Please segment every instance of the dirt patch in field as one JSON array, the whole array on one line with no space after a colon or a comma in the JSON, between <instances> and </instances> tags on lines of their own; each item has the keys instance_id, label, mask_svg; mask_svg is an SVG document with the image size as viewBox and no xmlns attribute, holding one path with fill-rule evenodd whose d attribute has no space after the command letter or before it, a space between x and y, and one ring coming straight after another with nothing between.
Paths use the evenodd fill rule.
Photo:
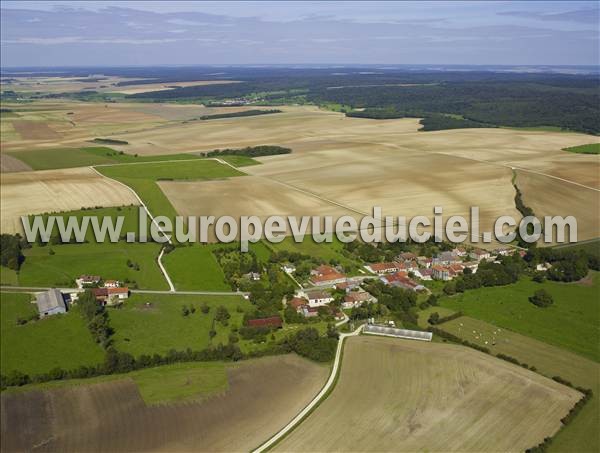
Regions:
<instances>
[{"instance_id":1,"label":"dirt patch in field","mask_svg":"<svg viewBox=\"0 0 600 453\"><path fill-rule=\"evenodd\" d=\"M99 175L89 168L13 173L2 174L0 194L1 232L6 233L22 232L20 216L24 215L77 210L83 207L137 205L137 200L130 190L116 182Z\"/></svg>"},{"instance_id":2,"label":"dirt patch in field","mask_svg":"<svg viewBox=\"0 0 600 453\"><path fill-rule=\"evenodd\" d=\"M100 452L161 451L170 452L209 451L248 451L258 446L282 427L313 398L325 382L328 369L293 355L261 359L240 363L228 369L229 389L223 394L198 403L172 404L146 407L133 381L125 380L46 391L34 391L23 394L2 395L2 452L35 451Z\"/></svg>"},{"instance_id":3,"label":"dirt patch in field","mask_svg":"<svg viewBox=\"0 0 600 453\"><path fill-rule=\"evenodd\" d=\"M31 167L20 160L12 156L2 153L0 156L0 172L3 173L15 172L30 171L32 170Z\"/></svg>"},{"instance_id":4,"label":"dirt patch in field","mask_svg":"<svg viewBox=\"0 0 600 453\"><path fill-rule=\"evenodd\" d=\"M560 421L581 396L578 392L532 372L468 348L453 345L364 336L349 339L345 348L340 378L333 392L304 422L276 447L276 451L500 451L522 451L535 445L559 429Z\"/></svg>"},{"instance_id":5,"label":"dirt patch in field","mask_svg":"<svg viewBox=\"0 0 600 453\"><path fill-rule=\"evenodd\" d=\"M50 128L47 122L22 120L14 120L12 123L15 130L24 140L36 140L59 139L61 134Z\"/></svg>"}]
</instances>

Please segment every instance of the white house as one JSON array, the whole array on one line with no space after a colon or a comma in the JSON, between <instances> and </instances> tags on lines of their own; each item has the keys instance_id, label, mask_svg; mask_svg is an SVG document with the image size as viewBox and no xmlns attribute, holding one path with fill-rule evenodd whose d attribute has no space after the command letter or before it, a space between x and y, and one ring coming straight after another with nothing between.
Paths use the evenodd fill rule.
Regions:
<instances>
[{"instance_id":1,"label":"white house","mask_svg":"<svg viewBox=\"0 0 600 453\"><path fill-rule=\"evenodd\" d=\"M334 299L330 294L324 291L318 290L308 291L304 292L300 291L297 295L299 297L303 297L307 299L309 307L313 308L327 305L333 301Z\"/></svg>"}]
</instances>

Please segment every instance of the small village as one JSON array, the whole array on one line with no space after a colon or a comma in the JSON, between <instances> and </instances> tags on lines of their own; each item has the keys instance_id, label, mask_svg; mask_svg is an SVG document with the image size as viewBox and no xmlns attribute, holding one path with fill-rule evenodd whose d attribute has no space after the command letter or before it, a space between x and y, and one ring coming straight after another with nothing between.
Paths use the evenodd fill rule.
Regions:
<instances>
[{"instance_id":1,"label":"small village","mask_svg":"<svg viewBox=\"0 0 600 453\"><path fill-rule=\"evenodd\" d=\"M339 321L345 320L352 309L377 303L378 299L364 288L368 282L378 281L389 287L394 287L413 292L428 294L427 282L434 281L447 282L465 273L475 274L481 261L495 261L500 257L523 252L513 248L498 248L492 251L475 248L469 251L463 248L458 247L448 251L443 251L433 256L424 256L409 252L402 252L389 262L366 263L352 276L346 275L342 267L328 264L321 264L311 269L309 276L298 281L295 264L288 262L281 264L280 269L298 286L292 298L284 298L285 308L291 308L300 316L308 321L324 318ZM118 307L130 296L130 289L118 280L104 279L98 275L84 275L78 277L75 281L78 289L70 290L60 290L56 288L37 294L36 299L40 318L57 314L66 313L70 304L76 304L79 293L86 290L91 291L99 305L110 307ZM278 329L284 326L282 316L276 315L246 320L246 326L255 328ZM243 279L249 282L260 282L262 277L260 272L251 271L242 275ZM543 265L538 265L538 270L547 270ZM248 293L241 292L247 300Z\"/></svg>"}]
</instances>

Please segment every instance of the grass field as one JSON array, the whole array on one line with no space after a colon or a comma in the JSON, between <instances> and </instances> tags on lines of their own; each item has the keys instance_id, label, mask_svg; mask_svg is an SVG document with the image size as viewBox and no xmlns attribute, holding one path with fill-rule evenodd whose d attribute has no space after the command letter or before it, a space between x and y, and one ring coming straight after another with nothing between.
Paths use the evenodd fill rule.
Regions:
<instances>
[{"instance_id":1,"label":"grass field","mask_svg":"<svg viewBox=\"0 0 600 453\"><path fill-rule=\"evenodd\" d=\"M518 283L501 287L485 288L470 290L456 296L441 298L440 305L456 311L461 311L466 315L487 321L497 326L517 332L559 347L567 349L596 361L600 361L600 333L598 327L600 320L600 312L598 308L598 293L600 289L600 273L592 272L591 277L582 282L567 284L547 281L541 284L533 282L526 278L521 279ZM529 302L528 298L538 289L543 288L553 296L554 304L547 308L539 308Z\"/></svg>"},{"instance_id":2,"label":"grass field","mask_svg":"<svg viewBox=\"0 0 600 453\"><path fill-rule=\"evenodd\" d=\"M201 157L190 154L182 154L147 156L137 156L125 153L121 154L119 152L107 147L99 146L94 147L72 148L40 149L10 153L10 155L24 162L35 170L43 170L111 164L149 162L167 160L189 160Z\"/></svg>"},{"instance_id":3,"label":"grass field","mask_svg":"<svg viewBox=\"0 0 600 453\"><path fill-rule=\"evenodd\" d=\"M16 370L30 374L35 374L47 372L56 367L71 369L84 365L94 365L103 361L104 353L100 346L94 343L83 319L75 306L66 314L53 316L37 321L33 321L21 326L17 325L16 321L18 317L26 318L37 313L36 305L30 303L31 295L22 293L9 293L1 292L0 296L1 354L1 370L3 374Z\"/></svg>"},{"instance_id":4,"label":"grass field","mask_svg":"<svg viewBox=\"0 0 600 453\"><path fill-rule=\"evenodd\" d=\"M168 285L161 273L156 260L160 250L161 246L155 243L112 243L106 242L101 244L85 243L81 244L49 245L42 247L35 245L30 249L25 250L25 260L19 272L18 283L22 286L60 286L73 287L74 279L83 274L99 275L108 279L117 279L123 281L135 282L139 288L162 290L168 289ZM127 266L128 260L139 265L139 271ZM51 249L55 254L50 254ZM129 285L134 286L134 282Z\"/></svg>"},{"instance_id":5,"label":"grass field","mask_svg":"<svg viewBox=\"0 0 600 453\"><path fill-rule=\"evenodd\" d=\"M600 391L600 364L581 356L526 336L504 329L474 318L464 316L440 325L438 327L471 342L487 347L495 354L502 353L515 358L521 362L537 368L538 372L548 376L559 376L570 381L575 385L593 390L594 396L569 426L559 432L550 449L551 452L597 452L600 448L600 440L597 435L597 427L600 422L600 406L598 398ZM496 338L496 345L491 344L491 338Z\"/></svg>"},{"instance_id":6,"label":"grass field","mask_svg":"<svg viewBox=\"0 0 600 453\"><path fill-rule=\"evenodd\" d=\"M251 309L251 305L240 296L206 296L151 294L133 294L121 308L109 311L111 326L115 329L114 339L116 348L121 351L128 352L136 356L155 353L166 354L170 349L183 350L189 348L197 351L219 343L227 344L232 326L242 326L243 311ZM218 322L213 324L217 335L211 340L209 336L216 309L220 305L226 306L230 314L229 325L225 327ZM181 311L183 305L195 307L196 311L185 318ZM200 307L204 302L211 308L208 314L201 313Z\"/></svg>"},{"instance_id":7,"label":"grass field","mask_svg":"<svg viewBox=\"0 0 600 453\"><path fill-rule=\"evenodd\" d=\"M226 244L194 244L190 246L178 247L170 253L164 256L163 263L177 289L185 290L231 291L231 286L225 281L225 276L213 253L216 248L223 248ZM249 249L254 252L261 262L267 262L271 253L267 246L262 241L249 245ZM239 244L235 243L227 246L233 250L240 250Z\"/></svg>"},{"instance_id":8,"label":"grass field","mask_svg":"<svg viewBox=\"0 0 600 453\"><path fill-rule=\"evenodd\" d=\"M179 247L164 257L163 262L175 286L180 290L198 290L231 291L230 285L225 282L225 276L212 252L216 246L212 245L203 245L193 244L192 246L184 247Z\"/></svg>"},{"instance_id":9,"label":"grass field","mask_svg":"<svg viewBox=\"0 0 600 453\"><path fill-rule=\"evenodd\" d=\"M565 151L574 152L572 153L589 154L600 154L600 143L591 143L593 144L589 144L572 147L564 148Z\"/></svg>"},{"instance_id":10,"label":"grass field","mask_svg":"<svg viewBox=\"0 0 600 453\"><path fill-rule=\"evenodd\" d=\"M378 337L361 336L347 339L339 379L333 391L308 418L277 446L274 451L462 451L522 451L536 444L559 428L561 419L581 396L578 392L532 372L465 347Z\"/></svg>"}]
</instances>

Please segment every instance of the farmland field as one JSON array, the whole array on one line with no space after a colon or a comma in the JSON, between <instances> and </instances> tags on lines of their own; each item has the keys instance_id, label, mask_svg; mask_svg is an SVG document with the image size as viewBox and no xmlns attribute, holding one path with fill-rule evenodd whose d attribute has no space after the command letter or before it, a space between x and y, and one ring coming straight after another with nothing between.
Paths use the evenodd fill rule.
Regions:
<instances>
[{"instance_id":1,"label":"farmland field","mask_svg":"<svg viewBox=\"0 0 600 453\"><path fill-rule=\"evenodd\" d=\"M1 323L1 365L2 375L14 370L30 374L46 373L56 367L60 367L64 369L73 369L83 365L95 365L102 362L104 354L100 346L95 343L76 307L72 308L67 314L52 316L48 318L36 321L30 321L23 325L17 325L17 318L27 319L32 315L37 314L37 305L29 303L33 296L23 293L10 293L2 292L0 295Z\"/></svg>"},{"instance_id":2,"label":"farmland field","mask_svg":"<svg viewBox=\"0 0 600 453\"><path fill-rule=\"evenodd\" d=\"M177 214L169 200L157 184L158 180L204 180L224 178L243 175L244 174L228 166L213 160L204 160L199 159L196 161L182 162L147 163L128 165L118 165L99 167L98 171L107 177L115 179L131 187L142 199L149 209L153 216L164 215L172 218Z\"/></svg>"},{"instance_id":3,"label":"farmland field","mask_svg":"<svg viewBox=\"0 0 600 453\"><path fill-rule=\"evenodd\" d=\"M440 305L456 311L461 311L466 315L487 321L499 327L511 330L571 351L600 362L600 333L598 329L600 313L598 309L598 293L600 289L600 272L591 272L590 277L584 281L572 283L560 283L547 281L540 284L524 278L515 284L499 287L474 289L452 297L445 297L440 300ZM539 308L528 301L528 297L541 287L553 296L554 304L546 308Z\"/></svg>"},{"instance_id":4,"label":"farmland field","mask_svg":"<svg viewBox=\"0 0 600 453\"><path fill-rule=\"evenodd\" d=\"M328 372L327 368L292 355L265 358L226 365L227 389L200 402L185 402L147 406L142 398L146 393L137 376L93 384L17 393L3 393L1 398L3 418L1 437L2 451L7 452L30 450L36 445L46 441L45 447L53 451L103 451L107 452L158 451L181 452L201 449L205 451L248 451L259 445L283 426L311 400L325 382ZM190 364L185 366L163 367L151 376L147 376L148 369L138 372L146 380L160 378L162 383L185 385L186 370L189 369L188 385L197 386L198 367L204 368L204 364ZM201 386L195 393L201 395L206 388ZM177 376L175 380L168 375L174 370ZM223 379L217 374L218 383Z\"/></svg>"},{"instance_id":5,"label":"farmland field","mask_svg":"<svg viewBox=\"0 0 600 453\"><path fill-rule=\"evenodd\" d=\"M579 146L566 148L563 150L576 153L589 154L600 154L600 143L595 143L591 144L581 145Z\"/></svg>"},{"instance_id":6,"label":"farmland field","mask_svg":"<svg viewBox=\"0 0 600 453\"><path fill-rule=\"evenodd\" d=\"M110 148L102 146L96 146L94 147L72 148L42 149L36 150L22 151L4 155L21 161L35 170L44 170L87 166L94 165L100 165L124 163L135 163L152 161L171 160L189 160L200 157L190 154L176 154L164 156L150 156L142 157L124 153L122 154Z\"/></svg>"},{"instance_id":7,"label":"farmland field","mask_svg":"<svg viewBox=\"0 0 600 453\"><path fill-rule=\"evenodd\" d=\"M600 364L564 349L558 348L534 339L471 317L464 316L442 324L438 327L464 339L488 348L495 354L501 353L515 358L521 362L537 368L538 372L548 376L559 376L570 381L575 385L591 389L594 395L581 412L569 426L559 432L552 445L550 451L565 452L579 451L584 452L596 452L600 447L600 440L597 435L597 427L600 422L600 408L598 397L600 390ZM496 337L496 344L492 345L491 339Z\"/></svg>"},{"instance_id":8,"label":"farmland field","mask_svg":"<svg viewBox=\"0 0 600 453\"><path fill-rule=\"evenodd\" d=\"M31 141L6 140L2 149L18 157L19 153L37 153L45 147L84 146L83 141L101 137L127 141L129 145L113 145L114 149L141 156L179 154L268 143L291 147L293 154L256 158L263 165L248 165L243 168L253 176L248 181L228 180L193 182L168 181L178 175L161 173L160 191L152 180L134 176L130 167L106 167L101 170L144 193L160 214L191 213L240 215L247 206L262 215L283 214L296 210L308 215L327 213L335 216L370 212L373 206L381 206L387 215L431 215L434 205L443 206L445 215L468 215L470 206L480 206L481 228L488 229L499 215L520 216L515 209L511 167L517 168L524 199L540 214L576 215L579 225L579 240L599 236L598 210L585 208L600 205L597 176L600 166L597 156L564 152L562 148L590 144L590 135L561 132L479 128L418 133L418 119L374 120L346 117L339 113L308 106L282 106L282 114L221 119L208 122L190 120L208 108L182 105L116 103L104 106L81 103L55 103L40 103L46 110L31 109L17 113L32 120L72 121L77 125L57 128L66 138L51 142L40 140L33 152ZM166 119L178 116L188 118L184 121ZM251 183L253 191L241 190ZM250 163L236 159L234 165ZM221 192L219 197L212 196L214 190ZM543 196L550 192L559 195L551 197ZM210 175L211 180L226 175Z\"/></svg>"},{"instance_id":9,"label":"farmland field","mask_svg":"<svg viewBox=\"0 0 600 453\"><path fill-rule=\"evenodd\" d=\"M332 393L307 419L276 447L275 451L480 451L505 451L523 450L539 443L542 439L558 430L561 419L581 396L578 392L532 372L465 347L442 344L363 336L347 339L339 379Z\"/></svg>"},{"instance_id":10,"label":"farmland field","mask_svg":"<svg viewBox=\"0 0 600 453\"><path fill-rule=\"evenodd\" d=\"M8 173L2 175L0 190L1 222L1 232L6 233L22 232L20 216L53 212L78 210L84 207L111 206L119 206L139 203L131 191L117 183L99 175L89 168L78 168L76 169L54 170L35 172Z\"/></svg>"}]
</instances>

